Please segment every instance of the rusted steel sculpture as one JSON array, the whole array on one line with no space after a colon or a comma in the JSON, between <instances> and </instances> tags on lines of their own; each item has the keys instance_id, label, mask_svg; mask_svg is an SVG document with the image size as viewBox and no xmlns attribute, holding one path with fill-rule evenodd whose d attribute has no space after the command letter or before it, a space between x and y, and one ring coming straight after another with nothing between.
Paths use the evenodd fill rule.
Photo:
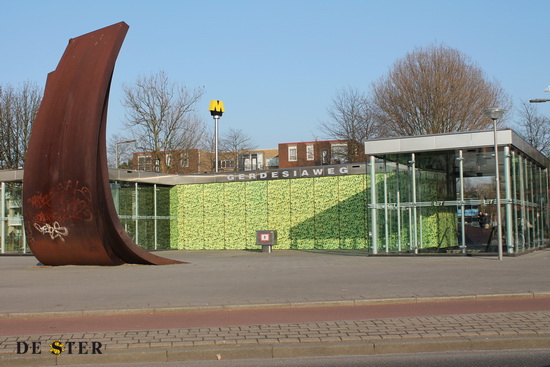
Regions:
<instances>
[{"instance_id":1,"label":"rusted steel sculpture","mask_svg":"<svg viewBox=\"0 0 550 367\"><path fill-rule=\"evenodd\" d=\"M116 212L109 184L106 150L106 128L107 106L111 79L116 59L129 27L122 22L105 28L71 39L55 71L49 73L42 103L34 123L25 163L23 201L25 229L28 243L33 253L40 262L46 265L117 265L126 263L159 265L181 263L177 261L156 256L137 246L123 229Z\"/></svg>"}]
</instances>

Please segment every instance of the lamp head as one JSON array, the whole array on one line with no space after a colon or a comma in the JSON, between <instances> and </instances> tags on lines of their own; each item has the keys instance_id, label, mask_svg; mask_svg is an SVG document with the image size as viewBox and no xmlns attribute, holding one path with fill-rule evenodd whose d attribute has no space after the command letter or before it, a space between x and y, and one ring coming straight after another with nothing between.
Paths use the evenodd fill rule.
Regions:
<instances>
[{"instance_id":1,"label":"lamp head","mask_svg":"<svg viewBox=\"0 0 550 367\"><path fill-rule=\"evenodd\" d=\"M485 115L493 120L496 120L502 117L506 110L498 108L492 108L484 110L484 113Z\"/></svg>"}]
</instances>

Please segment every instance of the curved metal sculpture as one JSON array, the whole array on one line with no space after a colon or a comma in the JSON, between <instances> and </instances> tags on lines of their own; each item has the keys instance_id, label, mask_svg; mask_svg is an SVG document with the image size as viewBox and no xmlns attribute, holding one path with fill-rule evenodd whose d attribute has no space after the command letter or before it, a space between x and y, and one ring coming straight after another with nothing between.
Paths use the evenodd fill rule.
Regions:
<instances>
[{"instance_id":1,"label":"curved metal sculpture","mask_svg":"<svg viewBox=\"0 0 550 367\"><path fill-rule=\"evenodd\" d=\"M108 174L106 150L106 126L107 108L110 85L116 59L129 27L122 22L105 28L71 39L56 69L48 75L44 97L33 126L25 164L23 192L24 223L28 243L33 253L40 262L46 265L117 265L126 263L163 265L181 262L156 256L137 246L123 229L117 214L110 189Z\"/></svg>"}]
</instances>

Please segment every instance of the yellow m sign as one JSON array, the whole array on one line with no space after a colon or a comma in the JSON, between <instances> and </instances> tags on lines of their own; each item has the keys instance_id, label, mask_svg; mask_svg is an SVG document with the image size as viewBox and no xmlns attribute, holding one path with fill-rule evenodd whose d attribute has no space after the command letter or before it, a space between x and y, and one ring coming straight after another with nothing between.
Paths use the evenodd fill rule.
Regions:
<instances>
[{"instance_id":1,"label":"yellow m sign","mask_svg":"<svg viewBox=\"0 0 550 367\"><path fill-rule=\"evenodd\" d=\"M222 101L218 100L211 100L210 103L209 111L210 111L212 116L220 116L223 114L224 110L224 106Z\"/></svg>"}]
</instances>

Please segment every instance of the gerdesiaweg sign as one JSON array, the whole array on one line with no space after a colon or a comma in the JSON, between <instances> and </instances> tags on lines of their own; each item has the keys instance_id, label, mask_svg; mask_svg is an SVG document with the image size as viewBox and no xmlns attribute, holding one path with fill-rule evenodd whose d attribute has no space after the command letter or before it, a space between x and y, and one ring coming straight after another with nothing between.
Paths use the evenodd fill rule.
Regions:
<instances>
[{"instance_id":1,"label":"gerdesiaweg sign","mask_svg":"<svg viewBox=\"0 0 550 367\"><path fill-rule=\"evenodd\" d=\"M281 179L303 178L316 177L337 176L346 175L349 173L348 166L327 166L323 167L301 168L283 169L265 171L245 172L226 175L226 179L231 182L240 181L268 180Z\"/></svg>"}]
</instances>

